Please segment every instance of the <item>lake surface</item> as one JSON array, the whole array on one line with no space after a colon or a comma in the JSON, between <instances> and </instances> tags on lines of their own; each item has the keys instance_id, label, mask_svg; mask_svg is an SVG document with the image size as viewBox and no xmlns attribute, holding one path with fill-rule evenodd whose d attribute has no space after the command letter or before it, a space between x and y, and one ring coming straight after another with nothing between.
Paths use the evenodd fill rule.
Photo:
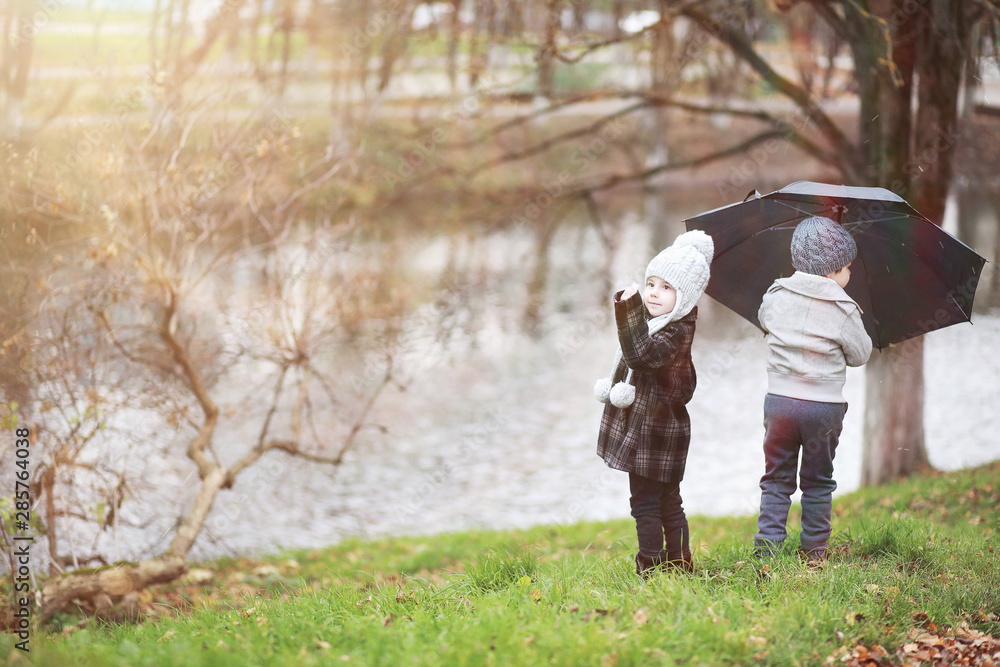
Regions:
<instances>
[{"instance_id":1,"label":"lake surface","mask_svg":"<svg viewBox=\"0 0 1000 667\"><path fill-rule=\"evenodd\" d=\"M394 348L400 385L384 392L366 422L381 427L364 429L338 469L271 452L220 494L191 558L331 545L345 538L516 527L629 517L627 474L608 469L594 451L602 407L592 396L593 382L609 373L617 343L611 316L611 291L641 280L648 259L683 231L682 218L717 205L707 197L691 202L652 200L608 223L619 244L610 258L595 227L587 221L567 221L557 232L541 265L533 233L513 230L484 234L421 236L394 239L380 260L423 297L402 320L403 334ZM693 436L682 492L688 514L723 515L756 513L763 462L761 447L766 348L760 331L708 297L702 297L693 354L700 383L690 406ZM965 323L926 336L926 437L931 464L946 470L977 465L1000 457L1000 312L982 312ZM101 551L110 559L139 558L160 552L197 490L197 475L183 454L189 434L137 412L119 414L107 433L127 433L143 443L142 450L126 448L111 461L125 460L134 480L119 530L74 534L76 549ZM221 460L231 463L256 442L269 390L267 377L253 362L234 365L213 389L224 409L213 444ZM209 315L198 326L216 326L225 346L268 326L266 321L238 321L260 299L254 269L243 267L221 276L191 301ZM865 370L849 368L845 394L850 405L836 459L838 494L858 488ZM330 351L321 361L343 387L366 386L373 372L362 340ZM319 431L333 453L359 405L346 390L338 404L319 415ZM992 260L996 222L962 227L981 235L970 244ZM344 266L372 268L372 257L351 250ZM304 292L289 290L289 313L302 313ZM213 294L234 294L220 313Z\"/></svg>"},{"instance_id":2,"label":"lake surface","mask_svg":"<svg viewBox=\"0 0 1000 667\"><path fill-rule=\"evenodd\" d=\"M514 527L629 516L627 474L608 469L596 455L596 437L602 406L591 395L595 380L609 373L616 342L602 265L605 259L595 231L586 226L565 226L553 241L537 329L529 334L520 323L527 298L525 271L534 261L531 237L511 232L464 240L424 238L407 244L413 271L437 272L446 261L456 264L457 287L473 331L454 331L445 343L434 341L432 333L415 331L407 344L408 389L384 395L371 418L388 431L367 433L337 470L274 455L261 463L266 472L221 494L208 533L198 544L199 555L328 545L344 538ZM693 433L687 472L681 487L687 513L711 515L753 514L758 510L766 347L758 330L708 297L702 298L693 353L700 384L689 407ZM1000 314L976 313L973 322L934 332L926 337L926 439L931 464L947 470L980 464L1000 457ZM657 226L635 214L621 223L622 242L611 265L610 283L622 288L640 275L653 251L683 231L681 220L701 209L679 207ZM859 487L865 370L849 369L845 394L850 405L836 460L838 495ZM446 311L433 309L413 319L425 327Z\"/></svg>"}]
</instances>

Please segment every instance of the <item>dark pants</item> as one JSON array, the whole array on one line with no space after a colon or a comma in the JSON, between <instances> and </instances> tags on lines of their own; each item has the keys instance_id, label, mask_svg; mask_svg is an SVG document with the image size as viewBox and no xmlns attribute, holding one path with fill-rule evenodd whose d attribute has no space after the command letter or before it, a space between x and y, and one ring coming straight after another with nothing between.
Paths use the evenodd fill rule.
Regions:
<instances>
[{"instance_id":1,"label":"dark pants","mask_svg":"<svg viewBox=\"0 0 1000 667\"><path fill-rule=\"evenodd\" d=\"M796 472L801 486L802 526L799 549L811 555L824 557L831 528L832 495L837 486L833 478L833 462L848 404L807 401L767 394L764 403L764 438L765 472L760 482L762 494L755 544L758 550L769 553L785 540L787 519L792 495L796 490ZM799 450L803 456L799 465Z\"/></svg>"},{"instance_id":2,"label":"dark pants","mask_svg":"<svg viewBox=\"0 0 1000 667\"><path fill-rule=\"evenodd\" d=\"M688 523L684 512L678 483L665 483L629 472L631 513L636 523L640 556L657 561L680 560L683 554L689 553L689 536Z\"/></svg>"}]
</instances>

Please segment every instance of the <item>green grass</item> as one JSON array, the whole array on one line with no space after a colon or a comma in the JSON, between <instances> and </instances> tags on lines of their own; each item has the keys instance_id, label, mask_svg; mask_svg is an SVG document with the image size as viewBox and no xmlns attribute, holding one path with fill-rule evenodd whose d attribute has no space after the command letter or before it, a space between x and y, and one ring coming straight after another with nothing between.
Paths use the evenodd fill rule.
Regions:
<instances>
[{"instance_id":1,"label":"green grass","mask_svg":"<svg viewBox=\"0 0 1000 667\"><path fill-rule=\"evenodd\" d=\"M859 644L886 647L890 654L907 642L914 627L941 633L962 623L992 634L1000 634L1000 578L997 533L1000 528L1000 463L954 473L933 473L886 487L864 490L836 499L831 559L822 569L800 563L790 542L777 557L761 563L751 553L755 517L691 519L696 567L694 575L664 574L643 582L631 570L636 541L630 520L496 532L477 532L365 542L352 540L328 549L281 553L265 560L225 559L197 566L212 571L212 582L188 590L176 612L138 624L84 623L84 629L33 637L31 660L39 665L291 665L333 664L500 665L747 665L816 665ZM13 642L5 639L0 654L5 659ZM74 618L61 617L60 621L75 630Z\"/></svg>"}]
</instances>

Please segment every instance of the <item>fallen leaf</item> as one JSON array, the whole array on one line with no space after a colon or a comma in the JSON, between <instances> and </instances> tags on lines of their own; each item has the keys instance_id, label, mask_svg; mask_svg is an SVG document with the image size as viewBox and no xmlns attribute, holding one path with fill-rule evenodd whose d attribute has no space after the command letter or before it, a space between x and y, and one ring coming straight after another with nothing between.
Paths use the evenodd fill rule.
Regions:
<instances>
[{"instance_id":1,"label":"fallen leaf","mask_svg":"<svg viewBox=\"0 0 1000 667\"><path fill-rule=\"evenodd\" d=\"M181 581L186 584L203 585L212 582L215 577L215 573L213 571L201 568L192 568L182 577Z\"/></svg>"},{"instance_id":2,"label":"fallen leaf","mask_svg":"<svg viewBox=\"0 0 1000 667\"><path fill-rule=\"evenodd\" d=\"M635 611L633 615L633 621L639 626L643 626L649 622L649 617L645 610L640 608Z\"/></svg>"}]
</instances>

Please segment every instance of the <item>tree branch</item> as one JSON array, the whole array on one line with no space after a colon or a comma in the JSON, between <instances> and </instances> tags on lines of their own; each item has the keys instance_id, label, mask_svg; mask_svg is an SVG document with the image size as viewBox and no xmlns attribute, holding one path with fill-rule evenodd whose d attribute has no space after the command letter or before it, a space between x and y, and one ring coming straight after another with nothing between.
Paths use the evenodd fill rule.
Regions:
<instances>
[{"instance_id":1,"label":"tree branch","mask_svg":"<svg viewBox=\"0 0 1000 667\"><path fill-rule=\"evenodd\" d=\"M478 165L467 172L470 181L482 172L499 165L524 159L545 151L554 146L578 137L589 135L599 129L618 118L648 106L644 103L639 103L604 117L590 125L560 134L520 151L516 151L485 162Z\"/></svg>"},{"instance_id":2,"label":"tree branch","mask_svg":"<svg viewBox=\"0 0 1000 667\"><path fill-rule=\"evenodd\" d=\"M852 158L859 151L848 138L819 107L806 90L779 74L759 55L745 36L727 25L718 23L698 9L690 8L685 10L684 14L693 20L707 32L728 46L734 54L742 59L767 82L798 106L809 117L814 119L819 129L832 145L835 162L848 179L857 179L861 177L862 168L858 161Z\"/></svg>"},{"instance_id":3,"label":"tree branch","mask_svg":"<svg viewBox=\"0 0 1000 667\"><path fill-rule=\"evenodd\" d=\"M661 165L633 174L623 174L613 175L593 185L580 187L567 191L566 195L579 197L603 190L609 189L624 183L645 181L658 174L670 171L699 167L714 161L741 154L756 145L768 140L785 137L785 133L778 130L770 130L754 136L747 140L723 150L691 160Z\"/></svg>"},{"instance_id":4,"label":"tree branch","mask_svg":"<svg viewBox=\"0 0 1000 667\"><path fill-rule=\"evenodd\" d=\"M740 117L753 118L771 124L777 129L786 132L790 141L821 161L829 163L837 160L835 152L826 149L809 139L792 125L783 119L763 110L757 109L741 109L725 106L695 104L670 98L642 93L637 93L647 99L651 104L667 106L694 113L711 114L722 114ZM808 121L802 125L808 125Z\"/></svg>"}]
</instances>

